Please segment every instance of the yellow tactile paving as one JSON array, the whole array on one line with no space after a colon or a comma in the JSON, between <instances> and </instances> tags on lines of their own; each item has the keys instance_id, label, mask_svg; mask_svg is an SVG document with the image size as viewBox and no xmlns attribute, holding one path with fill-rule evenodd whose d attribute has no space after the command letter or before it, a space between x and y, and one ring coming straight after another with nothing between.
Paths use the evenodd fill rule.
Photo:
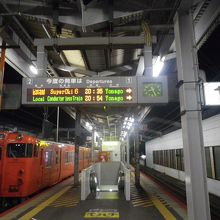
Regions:
<instances>
[{"instance_id":1,"label":"yellow tactile paving","mask_svg":"<svg viewBox=\"0 0 220 220\"><path fill-rule=\"evenodd\" d=\"M59 207L64 207L69 208L67 207L72 207L76 206L79 202L80 200L79 196L76 196L74 191L75 190L70 187L72 186L67 186L62 190L51 197L42 203L37 206L37 207L33 209L18 220L28 220L33 218L31 217L33 217L48 206L56 208Z\"/></svg>"},{"instance_id":2,"label":"yellow tactile paving","mask_svg":"<svg viewBox=\"0 0 220 220\"><path fill-rule=\"evenodd\" d=\"M80 200L79 196L76 196L76 194L74 190L72 189L70 189L56 200L49 205L51 207L57 208L58 207L64 207L69 208L67 207L72 207L76 206L79 202Z\"/></svg>"},{"instance_id":3,"label":"yellow tactile paving","mask_svg":"<svg viewBox=\"0 0 220 220\"><path fill-rule=\"evenodd\" d=\"M155 195L154 196L149 193L151 192L138 192L135 186L133 184L131 187L131 200L134 207L138 207L137 206L146 208L154 205L162 215L163 216L165 220L176 220L176 218L167 208L168 205L165 200L162 200L159 196ZM134 181L134 174L132 171L131 176L133 179ZM143 198L143 194L145 194L145 198ZM144 202L148 202L148 204L144 204ZM140 196L138 199L138 194L140 194Z\"/></svg>"}]
</instances>

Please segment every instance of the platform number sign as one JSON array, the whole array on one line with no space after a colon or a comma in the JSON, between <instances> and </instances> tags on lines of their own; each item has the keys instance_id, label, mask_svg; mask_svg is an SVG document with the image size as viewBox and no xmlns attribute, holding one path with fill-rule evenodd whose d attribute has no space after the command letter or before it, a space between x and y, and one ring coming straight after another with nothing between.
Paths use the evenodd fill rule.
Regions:
<instances>
[{"instance_id":1,"label":"platform number sign","mask_svg":"<svg viewBox=\"0 0 220 220\"><path fill-rule=\"evenodd\" d=\"M211 82L209 83L204 83L203 86L204 93L205 105L212 106L216 106L220 105L220 82Z\"/></svg>"}]
</instances>

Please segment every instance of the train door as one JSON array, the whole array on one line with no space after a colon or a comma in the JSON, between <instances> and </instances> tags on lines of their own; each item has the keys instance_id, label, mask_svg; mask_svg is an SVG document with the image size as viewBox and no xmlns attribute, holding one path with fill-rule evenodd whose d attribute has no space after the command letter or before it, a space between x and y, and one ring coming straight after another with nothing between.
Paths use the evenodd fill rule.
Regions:
<instances>
[{"instance_id":1,"label":"train door","mask_svg":"<svg viewBox=\"0 0 220 220\"><path fill-rule=\"evenodd\" d=\"M44 149L42 148L40 148L40 153L39 151L40 157L40 176L41 176L40 180L41 184L41 188L43 188L46 184L45 185L44 174Z\"/></svg>"},{"instance_id":2,"label":"train door","mask_svg":"<svg viewBox=\"0 0 220 220\"><path fill-rule=\"evenodd\" d=\"M54 168L54 182L59 182L61 170L61 160L60 162L61 156L61 150L59 149L55 149L55 153L54 151L55 155Z\"/></svg>"}]
</instances>

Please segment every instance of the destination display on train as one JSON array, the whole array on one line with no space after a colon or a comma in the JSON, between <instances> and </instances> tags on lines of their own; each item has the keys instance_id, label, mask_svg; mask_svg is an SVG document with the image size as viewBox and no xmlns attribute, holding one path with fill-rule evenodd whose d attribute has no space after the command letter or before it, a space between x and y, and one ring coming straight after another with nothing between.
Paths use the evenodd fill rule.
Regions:
<instances>
[{"instance_id":1,"label":"destination display on train","mask_svg":"<svg viewBox=\"0 0 220 220\"><path fill-rule=\"evenodd\" d=\"M101 104L99 103L108 104L122 104L137 103L136 81L135 77L93 77L89 78L85 77L86 78L24 78L22 86L22 104L49 104L68 104Z\"/></svg>"}]
</instances>

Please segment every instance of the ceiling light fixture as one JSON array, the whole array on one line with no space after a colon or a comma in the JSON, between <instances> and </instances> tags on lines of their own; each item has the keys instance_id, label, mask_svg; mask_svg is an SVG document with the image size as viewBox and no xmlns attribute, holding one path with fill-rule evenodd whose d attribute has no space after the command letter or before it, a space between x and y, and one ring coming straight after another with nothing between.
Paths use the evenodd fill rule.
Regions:
<instances>
[{"instance_id":1,"label":"ceiling light fixture","mask_svg":"<svg viewBox=\"0 0 220 220\"><path fill-rule=\"evenodd\" d=\"M164 65L164 63L165 57L162 57L162 58L159 56L158 56L155 63L154 62L153 69L153 77L158 77Z\"/></svg>"},{"instance_id":2,"label":"ceiling light fixture","mask_svg":"<svg viewBox=\"0 0 220 220\"><path fill-rule=\"evenodd\" d=\"M34 65L30 65L29 68L32 73L36 75L38 74L38 70L37 69Z\"/></svg>"}]
</instances>

